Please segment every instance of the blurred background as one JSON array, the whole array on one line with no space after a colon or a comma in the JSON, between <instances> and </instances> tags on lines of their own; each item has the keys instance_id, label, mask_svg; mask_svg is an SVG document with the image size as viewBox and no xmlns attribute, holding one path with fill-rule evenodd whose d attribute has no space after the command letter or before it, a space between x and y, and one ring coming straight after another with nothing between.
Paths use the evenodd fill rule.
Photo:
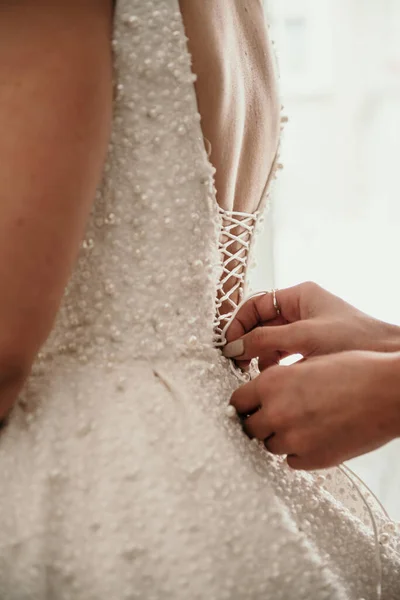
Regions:
<instances>
[{"instance_id":1,"label":"blurred background","mask_svg":"<svg viewBox=\"0 0 400 600\"><path fill-rule=\"evenodd\" d=\"M312 279L375 317L400 324L400 0L265 0L265 8L278 59L282 100L289 122L285 128L282 155L284 167L275 190L273 204L267 219L267 228L258 245L258 267L254 274L253 287L263 289L273 286L284 287ZM392 518L400 520L400 440L350 463L382 502Z\"/></svg>"}]
</instances>

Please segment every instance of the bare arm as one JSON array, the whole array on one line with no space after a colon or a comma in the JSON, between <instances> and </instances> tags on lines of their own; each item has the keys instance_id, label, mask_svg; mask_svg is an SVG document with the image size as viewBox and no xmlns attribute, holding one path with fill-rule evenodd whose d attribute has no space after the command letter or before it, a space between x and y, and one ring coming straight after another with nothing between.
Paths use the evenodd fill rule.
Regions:
<instances>
[{"instance_id":1,"label":"bare arm","mask_svg":"<svg viewBox=\"0 0 400 600\"><path fill-rule=\"evenodd\" d=\"M50 3L42 0L1 3L0 12L0 325L0 419L9 410L38 350L49 334L68 278L76 258L103 165L111 121L112 85L110 40L112 15L111 0L54 0Z\"/></svg>"}]
</instances>

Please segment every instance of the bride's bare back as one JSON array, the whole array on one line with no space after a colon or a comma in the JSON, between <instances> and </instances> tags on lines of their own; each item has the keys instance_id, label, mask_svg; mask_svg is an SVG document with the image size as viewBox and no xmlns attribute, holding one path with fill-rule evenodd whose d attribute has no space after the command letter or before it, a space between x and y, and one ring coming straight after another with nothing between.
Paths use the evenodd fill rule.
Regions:
<instances>
[{"instance_id":1,"label":"bride's bare back","mask_svg":"<svg viewBox=\"0 0 400 600\"><path fill-rule=\"evenodd\" d=\"M216 168L217 199L221 207L230 210L253 212L257 207L276 152L279 134L279 105L276 91L272 55L266 29L261 0L179 0L193 61L193 70L198 75L196 90L204 137L211 143L211 160Z\"/></svg>"}]
</instances>

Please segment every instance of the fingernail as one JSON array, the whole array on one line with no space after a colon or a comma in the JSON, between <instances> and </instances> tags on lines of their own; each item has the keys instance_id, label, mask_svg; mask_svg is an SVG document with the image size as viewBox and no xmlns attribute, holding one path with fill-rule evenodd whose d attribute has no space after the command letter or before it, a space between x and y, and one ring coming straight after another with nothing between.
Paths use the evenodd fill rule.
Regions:
<instances>
[{"instance_id":1,"label":"fingernail","mask_svg":"<svg viewBox=\"0 0 400 600\"><path fill-rule=\"evenodd\" d=\"M244 343L242 339L239 339L227 344L223 349L223 355L228 358L233 358L241 356L244 352Z\"/></svg>"}]
</instances>

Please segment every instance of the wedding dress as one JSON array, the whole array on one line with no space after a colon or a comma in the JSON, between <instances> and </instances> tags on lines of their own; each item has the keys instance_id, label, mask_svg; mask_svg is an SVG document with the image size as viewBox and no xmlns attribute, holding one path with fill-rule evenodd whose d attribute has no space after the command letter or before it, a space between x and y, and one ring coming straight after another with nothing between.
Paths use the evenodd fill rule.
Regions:
<instances>
[{"instance_id":1,"label":"wedding dress","mask_svg":"<svg viewBox=\"0 0 400 600\"><path fill-rule=\"evenodd\" d=\"M372 508L379 531L378 549L366 504L357 514L360 488L336 469L323 475L293 472L284 463L244 436L236 418L226 409L231 394L242 379L218 348L224 337L220 319L215 322L215 297L224 298L220 282L234 254L238 287L244 290L248 250L261 210L255 216L222 212L216 202L211 165L203 141L188 50L178 0L118 0L115 15L115 105L112 135L104 179L95 201L82 249L54 328L0 438L0 516L0 599L5 600L183 600L210 599L337 600L376 599L381 578L383 599L400 599L400 572L397 528ZM235 220L242 222L242 234L236 240Z\"/></svg>"}]
</instances>

